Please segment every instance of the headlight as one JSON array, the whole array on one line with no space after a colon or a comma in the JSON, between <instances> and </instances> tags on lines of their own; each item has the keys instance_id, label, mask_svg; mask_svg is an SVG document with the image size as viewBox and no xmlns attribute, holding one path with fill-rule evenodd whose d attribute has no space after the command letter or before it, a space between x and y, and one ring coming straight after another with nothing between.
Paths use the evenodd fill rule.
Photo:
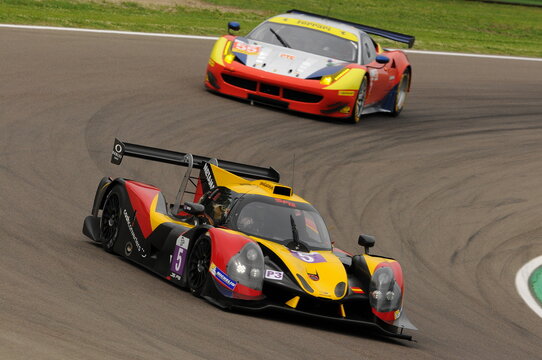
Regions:
<instances>
[{"instance_id":1,"label":"headlight","mask_svg":"<svg viewBox=\"0 0 542 360\"><path fill-rule=\"evenodd\" d=\"M336 73L331 75L323 76L320 81L321 84L325 85L329 85L336 81L345 75L346 73L350 71L350 69L349 68L345 68Z\"/></svg>"},{"instance_id":2,"label":"headlight","mask_svg":"<svg viewBox=\"0 0 542 360\"><path fill-rule=\"evenodd\" d=\"M230 277L239 283L255 290L261 290L263 285L264 261L263 254L259 246L255 243L249 242L243 246L240 252L233 256L227 264L227 272Z\"/></svg>"},{"instance_id":3,"label":"headlight","mask_svg":"<svg viewBox=\"0 0 542 360\"><path fill-rule=\"evenodd\" d=\"M401 290L394 277L393 270L389 267L383 267L376 270L372 277L369 290L371 306L379 312L385 312L394 311L400 309L402 297Z\"/></svg>"},{"instance_id":4,"label":"headlight","mask_svg":"<svg viewBox=\"0 0 542 360\"><path fill-rule=\"evenodd\" d=\"M223 52L224 60L225 62L230 64L234 61L235 57L231 50L232 46L232 42L230 41L228 41L225 46L224 49L224 54Z\"/></svg>"}]
</instances>

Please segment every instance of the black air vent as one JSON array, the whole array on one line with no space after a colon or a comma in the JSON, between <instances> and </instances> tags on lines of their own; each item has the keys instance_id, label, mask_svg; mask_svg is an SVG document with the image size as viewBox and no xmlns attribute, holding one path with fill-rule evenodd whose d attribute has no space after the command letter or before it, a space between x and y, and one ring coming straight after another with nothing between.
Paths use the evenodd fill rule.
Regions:
<instances>
[{"instance_id":1,"label":"black air vent","mask_svg":"<svg viewBox=\"0 0 542 360\"><path fill-rule=\"evenodd\" d=\"M292 196L292 189L288 187L279 186L275 186L273 192L273 194L285 196L289 196L288 197Z\"/></svg>"},{"instance_id":2,"label":"black air vent","mask_svg":"<svg viewBox=\"0 0 542 360\"><path fill-rule=\"evenodd\" d=\"M281 89L277 86L272 85L264 83L261 83L260 86L260 92L272 95L279 96L280 90Z\"/></svg>"},{"instance_id":3,"label":"black air vent","mask_svg":"<svg viewBox=\"0 0 542 360\"><path fill-rule=\"evenodd\" d=\"M231 85L245 89L255 91L257 87L257 82L255 81L250 80L226 74L221 74L222 77L225 82Z\"/></svg>"},{"instance_id":4,"label":"black air vent","mask_svg":"<svg viewBox=\"0 0 542 360\"><path fill-rule=\"evenodd\" d=\"M309 103L316 103L320 102L323 98L322 96L298 91L284 88L283 91L283 96L285 99Z\"/></svg>"}]
</instances>

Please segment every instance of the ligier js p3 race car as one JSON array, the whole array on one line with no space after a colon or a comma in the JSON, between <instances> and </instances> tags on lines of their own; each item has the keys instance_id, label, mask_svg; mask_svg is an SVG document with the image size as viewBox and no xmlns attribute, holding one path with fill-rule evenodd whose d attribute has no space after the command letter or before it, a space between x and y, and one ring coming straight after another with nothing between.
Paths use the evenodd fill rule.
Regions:
<instances>
[{"instance_id":1,"label":"ligier js p3 race car","mask_svg":"<svg viewBox=\"0 0 542 360\"><path fill-rule=\"evenodd\" d=\"M244 37L231 35L232 31L240 30L239 22L229 22L230 35L220 37L212 50L206 71L205 84L208 89L223 94L301 112L336 118L348 119L358 123L362 115L377 112L385 112L397 117L402 110L410 87L412 70L406 55L401 51L386 51L368 35L377 35L413 46L415 38L411 36L297 10L291 10L286 13L272 17L261 24Z\"/></svg>"},{"instance_id":2,"label":"ligier js p3 race car","mask_svg":"<svg viewBox=\"0 0 542 360\"><path fill-rule=\"evenodd\" d=\"M91 214L84 219L83 233L91 239L101 243L105 250L126 257L164 278L222 308L255 310L278 309L346 322L364 324L372 327L379 333L405 339L412 339L403 329L416 329L407 318L403 310L404 281L401 266L394 259L368 254L375 240L367 235L360 235L358 242L364 249L362 254L352 255L333 246L323 220L314 207L293 192L291 187L279 184L279 174L272 168L265 168L122 142L115 139L111 162L118 164L127 156L187 167L174 203L167 203L161 191L155 186L122 178L103 178L98 185ZM183 201L186 195L192 201Z\"/></svg>"}]
</instances>

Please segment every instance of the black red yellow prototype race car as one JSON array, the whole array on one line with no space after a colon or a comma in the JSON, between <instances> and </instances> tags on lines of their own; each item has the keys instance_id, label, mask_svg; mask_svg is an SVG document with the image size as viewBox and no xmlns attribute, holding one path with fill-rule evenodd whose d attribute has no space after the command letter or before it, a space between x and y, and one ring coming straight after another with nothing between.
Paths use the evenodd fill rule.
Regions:
<instances>
[{"instance_id":1,"label":"black red yellow prototype race car","mask_svg":"<svg viewBox=\"0 0 542 360\"><path fill-rule=\"evenodd\" d=\"M291 10L266 20L244 37L232 35L232 31L240 30L239 22L230 22L228 26L231 34L220 37L212 50L208 64L204 83L209 90L223 94L300 112L335 118L349 119L358 123L363 115L376 112L384 112L396 116L403 110L407 93L409 92L412 72L410 64L404 52L398 50L390 51L383 48L368 35L377 35L413 46L415 38L411 36L298 10Z\"/></svg>"},{"instance_id":2,"label":"black red yellow prototype race car","mask_svg":"<svg viewBox=\"0 0 542 360\"><path fill-rule=\"evenodd\" d=\"M352 255L333 246L323 220L315 208L293 192L291 187L279 184L279 174L272 168L265 168L122 142L115 139L111 162L118 165L127 156L188 167L174 203L168 204L158 187L123 178L103 178L98 185L91 213L84 221L83 233L91 239L101 243L105 250L126 257L164 278L222 308L255 310L280 309L318 317L371 326L380 334L411 340L411 335L403 334L403 329L416 329L407 318L403 310L404 281L401 266L393 259L368 253L376 240L368 235L360 235L358 242L365 249L362 254ZM183 201L185 195L192 201Z\"/></svg>"}]
</instances>

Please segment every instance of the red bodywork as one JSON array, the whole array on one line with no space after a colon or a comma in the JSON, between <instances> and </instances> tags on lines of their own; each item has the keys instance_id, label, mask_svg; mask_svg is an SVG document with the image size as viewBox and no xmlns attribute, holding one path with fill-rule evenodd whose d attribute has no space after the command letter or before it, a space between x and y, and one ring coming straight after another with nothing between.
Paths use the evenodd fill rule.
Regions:
<instances>
[{"instance_id":1,"label":"red bodywork","mask_svg":"<svg viewBox=\"0 0 542 360\"><path fill-rule=\"evenodd\" d=\"M156 196L160 193L159 189L153 186L134 181L126 181L125 185L132 207L136 213L137 222L144 237L148 238L152 231L150 220L150 209L152 202Z\"/></svg>"},{"instance_id":2,"label":"red bodywork","mask_svg":"<svg viewBox=\"0 0 542 360\"><path fill-rule=\"evenodd\" d=\"M404 285L402 268L398 262L383 262L376 266L375 271L383 267L389 267L392 269L396 283L398 284L401 290L402 295L404 296ZM396 318L395 311L385 312L379 312L372 308L372 312L379 318L384 321L388 323L393 324Z\"/></svg>"},{"instance_id":3,"label":"red bodywork","mask_svg":"<svg viewBox=\"0 0 542 360\"><path fill-rule=\"evenodd\" d=\"M130 203L135 212L135 216L141 232L146 239L153 232L150 219L152 210L151 206L154 199L161 191L156 187L135 181L127 180L125 184ZM209 233L212 248L211 260L222 272L226 273L227 264L232 257L241 251L244 245L252 240L242 235L229 232L219 228L210 228ZM238 283L231 294L233 298L258 298L262 296L262 291L252 289ZM198 187L200 193L201 191L201 182L198 182ZM202 197L197 190L196 198ZM220 286L224 286L219 281L215 282Z\"/></svg>"},{"instance_id":4,"label":"red bodywork","mask_svg":"<svg viewBox=\"0 0 542 360\"><path fill-rule=\"evenodd\" d=\"M304 79L281 75L250 67L236 61L222 65L211 59L207 67L207 75L204 83L207 88L222 94L239 98L261 102L295 111L334 118L347 118L352 116L358 91L329 89L318 80ZM375 61L367 65L349 64L347 68L363 70L368 80L368 90L365 103L365 107L384 105L386 98L399 83L403 72L410 66L406 55L400 51L388 51L380 53L390 58L389 64L380 64ZM236 40L236 36L227 35L222 37L232 42ZM347 96L339 94L345 91L353 93ZM349 113L344 112L344 107L350 107ZM389 110L385 107L375 111L384 111Z\"/></svg>"},{"instance_id":5,"label":"red bodywork","mask_svg":"<svg viewBox=\"0 0 542 360\"><path fill-rule=\"evenodd\" d=\"M209 231L211 242L212 253L211 260L219 269L226 273L227 264L233 256L240 252L244 245L254 241L242 235L229 232L219 228L211 228ZM262 291L249 288L239 283L238 282L233 291L232 297L238 297L243 299L261 297L262 295ZM216 283L224 287L221 282L217 281Z\"/></svg>"}]
</instances>

